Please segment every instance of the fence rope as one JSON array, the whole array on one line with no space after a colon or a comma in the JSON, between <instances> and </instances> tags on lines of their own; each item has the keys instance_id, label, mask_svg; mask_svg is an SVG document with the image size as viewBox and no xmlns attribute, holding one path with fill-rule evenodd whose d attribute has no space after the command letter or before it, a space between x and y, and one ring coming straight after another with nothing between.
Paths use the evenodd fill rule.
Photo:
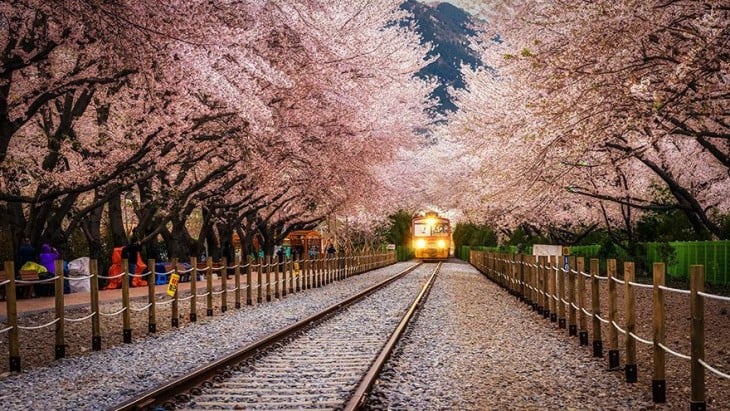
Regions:
<instances>
[{"instance_id":1,"label":"fence rope","mask_svg":"<svg viewBox=\"0 0 730 411\"><path fill-rule=\"evenodd\" d=\"M210 293L211 292L207 292L203 294L196 294L197 297L205 297L209 295Z\"/></svg>"},{"instance_id":2,"label":"fence rope","mask_svg":"<svg viewBox=\"0 0 730 411\"><path fill-rule=\"evenodd\" d=\"M625 283L625 281L623 280L621 280L616 277L612 277L612 280L617 283L620 284L624 285Z\"/></svg>"},{"instance_id":3,"label":"fence rope","mask_svg":"<svg viewBox=\"0 0 730 411\"><path fill-rule=\"evenodd\" d=\"M727 302L730 302L730 297L723 296L712 294L707 293L700 291L699 290L697 294L702 296L708 298L714 299Z\"/></svg>"},{"instance_id":4,"label":"fence rope","mask_svg":"<svg viewBox=\"0 0 730 411\"><path fill-rule=\"evenodd\" d=\"M92 312L92 313L84 317L78 318L64 318L64 321L73 322L80 322L88 319L91 318L96 315L96 312Z\"/></svg>"},{"instance_id":5,"label":"fence rope","mask_svg":"<svg viewBox=\"0 0 730 411\"><path fill-rule=\"evenodd\" d=\"M651 289L655 288L653 284L648 284L632 282L629 282L630 285L633 286L641 288L646 288Z\"/></svg>"},{"instance_id":6,"label":"fence rope","mask_svg":"<svg viewBox=\"0 0 730 411\"><path fill-rule=\"evenodd\" d=\"M667 291L676 292L682 294L690 295L691 293L691 291L690 290L680 289L663 286L664 285L659 285L658 288Z\"/></svg>"},{"instance_id":7,"label":"fence rope","mask_svg":"<svg viewBox=\"0 0 730 411\"><path fill-rule=\"evenodd\" d=\"M60 318L55 318L55 319L45 324L34 326L22 326L18 325L18 328L24 330L36 330L50 326L60 321Z\"/></svg>"},{"instance_id":8,"label":"fence rope","mask_svg":"<svg viewBox=\"0 0 730 411\"><path fill-rule=\"evenodd\" d=\"M157 304L158 305L163 305L170 304L175 300L171 299L167 299L169 300L158 301Z\"/></svg>"},{"instance_id":9,"label":"fence rope","mask_svg":"<svg viewBox=\"0 0 730 411\"><path fill-rule=\"evenodd\" d=\"M128 308L124 307L119 310L119 311L111 313L109 313L99 312L100 315L109 317L118 315L124 312L124 311Z\"/></svg>"},{"instance_id":10,"label":"fence rope","mask_svg":"<svg viewBox=\"0 0 730 411\"><path fill-rule=\"evenodd\" d=\"M581 308L581 311L585 314L589 316L592 316L593 314L585 309L586 308Z\"/></svg>"},{"instance_id":11,"label":"fence rope","mask_svg":"<svg viewBox=\"0 0 730 411\"><path fill-rule=\"evenodd\" d=\"M98 278L103 279L114 279L121 278L125 273L122 272L122 273L116 275L110 276L97 275Z\"/></svg>"},{"instance_id":12,"label":"fence rope","mask_svg":"<svg viewBox=\"0 0 730 411\"><path fill-rule=\"evenodd\" d=\"M1 330L0 329L0 334L6 333L13 329L15 327L10 326L10 327L5 328Z\"/></svg>"},{"instance_id":13,"label":"fence rope","mask_svg":"<svg viewBox=\"0 0 730 411\"><path fill-rule=\"evenodd\" d=\"M596 318L598 318L602 323L609 324L609 320L603 318L598 314L596 314Z\"/></svg>"},{"instance_id":14,"label":"fence rope","mask_svg":"<svg viewBox=\"0 0 730 411\"><path fill-rule=\"evenodd\" d=\"M652 340L647 340L640 337L632 332L630 332L629 335L638 341L648 345L652 345L654 344Z\"/></svg>"},{"instance_id":15,"label":"fence rope","mask_svg":"<svg viewBox=\"0 0 730 411\"><path fill-rule=\"evenodd\" d=\"M616 329L623 334L626 335L626 330L622 329L615 321L611 321L611 323L615 329Z\"/></svg>"},{"instance_id":16,"label":"fence rope","mask_svg":"<svg viewBox=\"0 0 730 411\"><path fill-rule=\"evenodd\" d=\"M43 284L52 282L59 278L59 276L56 276L45 279L33 280L15 280L16 284L28 285L29 284Z\"/></svg>"},{"instance_id":17,"label":"fence rope","mask_svg":"<svg viewBox=\"0 0 730 411\"><path fill-rule=\"evenodd\" d=\"M704 367L718 376L726 379L730 379L730 374L727 374L711 366L703 360L698 358L698 362Z\"/></svg>"},{"instance_id":18,"label":"fence rope","mask_svg":"<svg viewBox=\"0 0 730 411\"><path fill-rule=\"evenodd\" d=\"M10 283L10 280L5 280L0 282L0 286L2 286Z\"/></svg>"},{"instance_id":19,"label":"fence rope","mask_svg":"<svg viewBox=\"0 0 730 411\"><path fill-rule=\"evenodd\" d=\"M65 280L81 281L82 280L90 279L94 276L90 275L84 275L86 276L81 276L75 277L77 276L71 277L64 277ZM0 284L1 286L1 282Z\"/></svg>"},{"instance_id":20,"label":"fence rope","mask_svg":"<svg viewBox=\"0 0 730 411\"><path fill-rule=\"evenodd\" d=\"M178 298L178 301L184 301L191 300L193 296L194 295L190 295L186 297ZM174 300L168 300L171 302Z\"/></svg>"},{"instance_id":21,"label":"fence rope","mask_svg":"<svg viewBox=\"0 0 730 411\"><path fill-rule=\"evenodd\" d=\"M609 278L606 276L595 275L595 279L596 278L600 280L606 280Z\"/></svg>"},{"instance_id":22,"label":"fence rope","mask_svg":"<svg viewBox=\"0 0 730 411\"><path fill-rule=\"evenodd\" d=\"M224 291L227 291L225 290L222 290L218 291L212 292L212 295L219 295L223 294Z\"/></svg>"},{"instance_id":23,"label":"fence rope","mask_svg":"<svg viewBox=\"0 0 730 411\"><path fill-rule=\"evenodd\" d=\"M677 357L687 360L691 360L690 356L679 353L670 349L663 344L658 342L658 346L668 353L669 353Z\"/></svg>"},{"instance_id":24,"label":"fence rope","mask_svg":"<svg viewBox=\"0 0 730 411\"><path fill-rule=\"evenodd\" d=\"M146 305L138 308L134 307L130 307L130 310L133 311L137 312L146 310L147 309L152 306L152 303L149 303Z\"/></svg>"}]
</instances>

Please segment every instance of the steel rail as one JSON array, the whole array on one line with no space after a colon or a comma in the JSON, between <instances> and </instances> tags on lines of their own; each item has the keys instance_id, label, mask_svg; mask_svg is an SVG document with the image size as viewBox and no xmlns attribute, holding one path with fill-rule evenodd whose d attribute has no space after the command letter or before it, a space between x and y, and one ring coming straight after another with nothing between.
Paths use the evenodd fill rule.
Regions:
<instances>
[{"instance_id":1,"label":"steel rail","mask_svg":"<svg viewBox=\"0 0 730 411\"><path fill-rule=\"evenodd\" d=\"M363 406L367 396L378 377L383 367L390 357L397 344L417 310L422 304L430 292L436 277L443 263L439 262L417 296L384 346L380 353L356 388L352 396L345 406L343 410L348 411L361 410Z\"/></svg>"},{"instance_id":2,"label":"steel rail","mask_svg":"<svg viewBox=\"0 0 730 411\"><path fill-rule=\"evenodd\" d=\"M164 385L149 390L109 409L118 411L156 409L162 405L175 400L176 396L185 393L222 373L228 368L254 356L261 350L287 338L311 325L364 298L391 283L397 280L419 267L423 263L418 263L358 293L298 322L273 333L268 336L253 342L230 354L211 363L201 367Z\"/></svg>"}]
</instances>

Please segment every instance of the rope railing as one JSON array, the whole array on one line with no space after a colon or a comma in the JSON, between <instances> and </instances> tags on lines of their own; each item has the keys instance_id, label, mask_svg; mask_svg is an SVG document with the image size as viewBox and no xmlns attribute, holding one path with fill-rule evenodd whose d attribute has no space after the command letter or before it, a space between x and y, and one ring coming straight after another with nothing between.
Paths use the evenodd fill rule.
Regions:
<instances>
[{"instance_id":1,"label":"rope railing","mask_svg":"<svg viewBox=\"0 0 730 411\"><path fill-rule=\"evenodd\" d=\"M96 312L93 312L88 315L83 317L77 318L70 318L66 317L65 316L64 321L75 323L73 322L81 322L92 318L92 317L96 316Z\"/></svg>"},{"instance_id":2,"label":"rope railing","mask_svg":"<svg viewBox=\"0 0 730 411\"><path fill-rule=\"evenodd\" d=\"M726 373L723 372L713 367L700 358L698 362L706 369L718 376L725 379L730 379L730 374Z\"/></svg>"},{"instance_id":3,"label":"rope railing","mask_svg":"<svg viewBox=\"0 0 730 411\"><path fill-rule=\"evenodd\" d=\"M661 349L670 354L676 357L687 360L692 360L691 356L683 354L680 353L669 348L665 345L661 343L657 343L657 344Z\"/></svg>"},{"instance_id":4,"label":"rope railing","mask_svg":"<svg viewBox=\"0 0 730 411\"><path fill-rule=\"evenodd\" d=\"M98 313L102 316L109 317L117 316L125 312L127 309L127 307L123 307L119 310L114 312L109 313L101 312Z\"/></svg>"},{"instance_id":5,"label":"rope railing","mask_svg":"<svg viewBox=\"0 0 730 411\"><path fill-rule=\"evenodd\" d=\"M689 290L673 288L661 285L657 287L664 291L668 291L681 294L690 295L691 293L691 291Z\"/></svg>"},{"instance_id":6,"label":"rope railing","mask_svg":"<svg viewBox=\"0 0 730 411\"><path fill-rule=\"evenodd\" d=\"M468 261L486 276L508 290L552 322L558 322L558 328L569 328L569 335L574 336L579 326L580 345L587 345L589 325L592 321L593 357L603 357L603 325L608 325L609 369L624 369L627 383L637 382L636 342L653 347L654 357L653 365L652 396L656 403L666 402L666 387L664 383L665 365L664 355L668 354L692 361L691 378L691 402L693 407L705 405L704 369L722 378L730 379L730 374L705 361L704 354L704 300L730 303L730 297L704 292L704 271L702 266L692 266L690 272L690 290L667 287L665 283L665 264L654 263L652 283L636 282L633 262L624 262L622 278L616 269L616 260L607 260L605 275L599 272L599 259L591 259L590 270L583 270L585 260L581 257L562 256L541 257L470 250ZM692 355L686 355L672 350L665 345L665 293L689 295L690 299L691 338ZM645 337L637 334L635 289L652 290L652 337ZM620 367L619 342L624 345L626 358L624 367ZM601 308L607 305L603 298L608 298L608 316L601 315ZM623 304L619 305L619 290L623 290ZM608 291L601 286L601 281L608 281ZM618 315L623 308L623 316ZM623 333L624 339L618 338Z\"/></svg>"},{"instance_id":7,"label":"rope railing","mask_svg":"<svg viewBox=\"0 0 730 411\"><path fill-rule=\"evenodd\" d=\"M37 278L3 279L0 284L7 293L6 305L16 305L16 287L30 290L27 295L32 298L33 285L55 283L56 313L55 319L46 324L36 325L17 325L17 309L9 310L8 325L0 330L0 334L8 334L11 372L21 372L19 354L19 330L35 330L56 325L56 359L65 356L64 323L75 324L90 320L92 331L92 350L102 350L101 321L118 321L112 317L120 317L123 324L124 343L132 343L132 332L131 313L146 311L149 318L148 333L156 332L157 318L157 308L165 306L168 310L173 327L178 327L180 318L195 323L199 304L198 299L204 298L208 315L213 315L212 297L219 298L221 313L229 308L229 294L234 298L235 308L241 308L241 299L245 298L245 305L260 304L284 297L289 294L320 286L396 262L395 253L370 253L338 257L296 258L281 260L269 257L265 260L248 259L244 260L198 263L195 258L190 258L190 266L175 260L164 264L164 269L157 271L158 266L153 259L147 262L149 268L138 274L129 272L127 260L122 261L121 270L111 271L112 275L100 275L95 259L89 262L89 274L64 278L60 275L43 279ZM65 318L64 307L63 280L78 281L88 281L90 286L88 314L78 318ZM105 304L106 310L99 303L99 281L115 284L104 295L108 297L113 292L121 293L121 299L112 304ZM136 304L130 303L130 292L132 288L147 288L147 301ZM190 304L189 316L182 316L179 312L180 302ZM190 293L179 295L178 285L189 281ZM157 295L159 285L164 285L170 298L162 298ZM133 286L133 279L148 278L146 285ZM5 272L15 272L14 263L5 262ZM219 282L214 285L212 272L217 274ZM260 299L253 299L253 293L258 289ZM57 260L56 272L62 269ZM259 281L254 280L253 275L258 275ZM262 294L265 288L268 295Z\"/></svg>"},{"instance_id":8,"label":"rope railing","mask_svg":"<svg viewBox=\"0 0 730 411\"><path fill-rule=\"evenodd\" d=\"M17 325L17 328L23 330L36 330L48 327L57 323L62 320L60 319L62 318L54 318L54 319L47 323L39 325L33 326L27 326Z\"/></svg>"}]
</instances>

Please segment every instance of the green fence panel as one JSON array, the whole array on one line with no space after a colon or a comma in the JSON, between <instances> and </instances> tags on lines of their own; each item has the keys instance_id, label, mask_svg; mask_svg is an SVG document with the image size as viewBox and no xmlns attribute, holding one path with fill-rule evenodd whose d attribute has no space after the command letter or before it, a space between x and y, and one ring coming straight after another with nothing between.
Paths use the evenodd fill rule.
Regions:
<instances>
[{"instance_id":1,"label":"green fence panel","mask_svg":"<svg viewBox=\"0 0 730 411\"><path fill-rule=\"evenodd\" d=\"M659 243L642 243L647 255L636 263L644 262L645 270L650 271L653 263L658 262L664 262L667 266L667 273L668 277L679 280L688 280L691 265L703 265L705 269L705 281L709 284L730 286L730 239L722 241L702 241ZM475 246L461 246L458 252L458 257L467 262L470 250L510 253L514 254L518 252L516 246L487 247ZM570 246L571 255L583 257L587 259L598 258L601 251L601 245ZM633 259L621 247L615 247L611 256L601 256L601 272L605 272L605 258L616 258L620 264ZM522 252L532 254L532 246ZM673 254L673 259L669 256Z\"/></svg>"}]
</instances>

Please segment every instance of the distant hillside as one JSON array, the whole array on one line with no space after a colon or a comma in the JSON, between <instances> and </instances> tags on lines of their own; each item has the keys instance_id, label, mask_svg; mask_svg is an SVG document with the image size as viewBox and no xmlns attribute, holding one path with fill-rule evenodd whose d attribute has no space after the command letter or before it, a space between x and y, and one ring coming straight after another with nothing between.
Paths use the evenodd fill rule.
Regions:
<instances>
[{"instance_id":1,"label":"distant hillside","mask_svg":"<svg viewBox=\"0 0 730 411\"><path fill-rule=\"evenodd\" d=\"M465 86L460 69L462 62L476 68L482 64L477 55L468 47L469 37L475 36L476 32L470 27L471 23L470 15L463 10L449 3L437 3L429 5L413 0L406 0L401 7L412 12L415 17L404 23L414 25L417 32L422 36L422 41L431 43L434 47L432 54L438 56L437 60L430 64L418 73L423 78L438 78L440 84L432 95L439 100L437 111L443 113L447 111L455 111L457 108L448 92L447 87L463 88Z\"/></svg>"}]
</instances>

